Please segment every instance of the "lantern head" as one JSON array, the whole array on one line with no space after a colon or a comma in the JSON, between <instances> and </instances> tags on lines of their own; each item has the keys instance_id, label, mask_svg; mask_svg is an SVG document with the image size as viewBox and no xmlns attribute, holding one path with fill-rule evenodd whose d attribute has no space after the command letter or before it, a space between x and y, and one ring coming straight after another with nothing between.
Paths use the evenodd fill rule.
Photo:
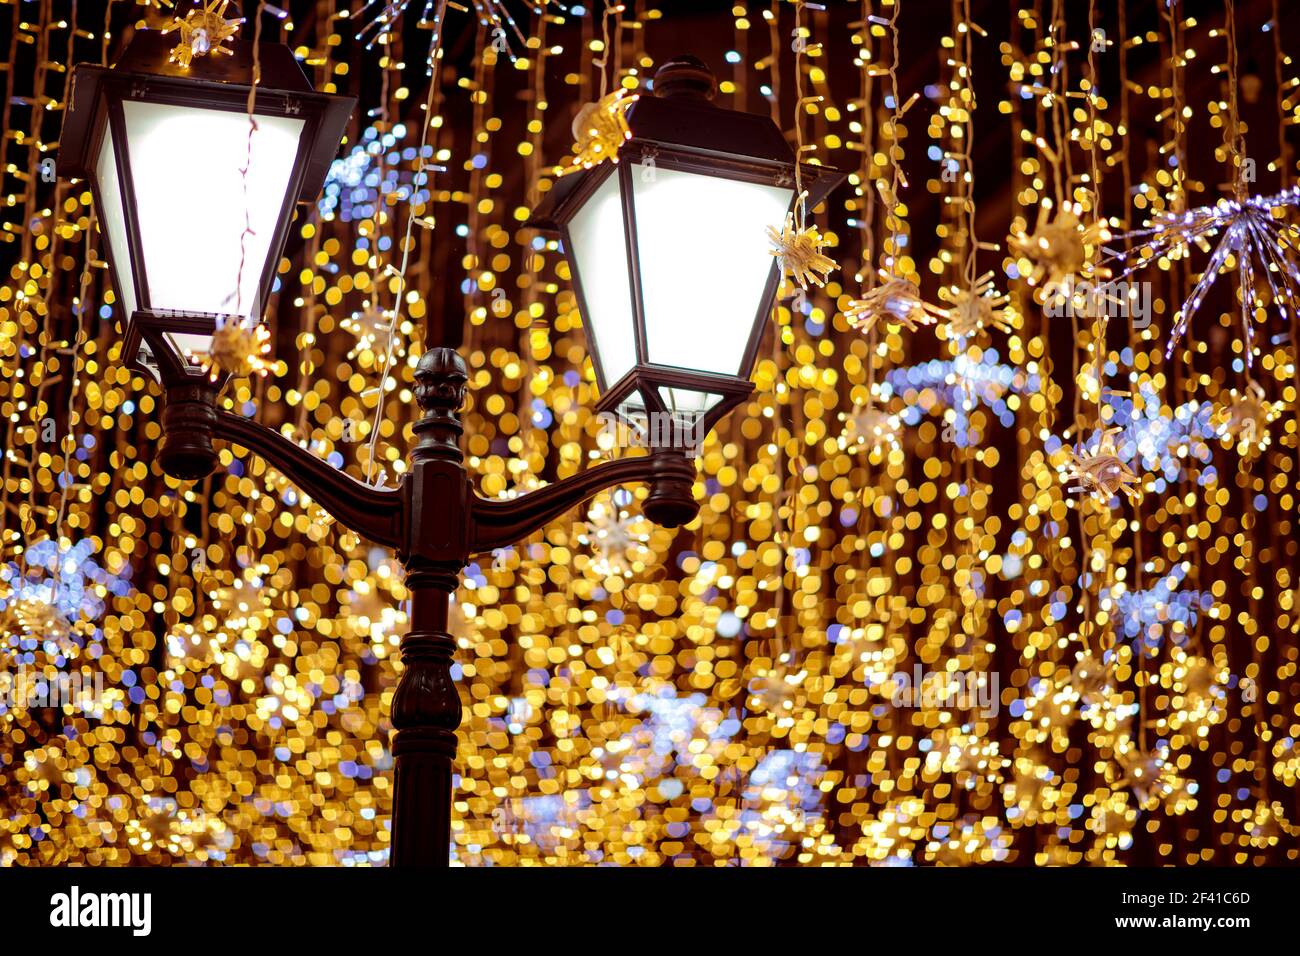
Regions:
<instances>
[{"instance_id":1,"label":"lantern head","mask_svg":"<svg viewBox=\"0 0 1300 956\"><path fill-rule=\"evenodd\" d=\"M528 224L560 237L570 269L601 394L598 411L614 411L627 420L644 419L648 413L690 421L703 433L754 390L749 379L781 277L766 230L780 227L796 201L796 156L771 118L722 108L711 103L717 85L711 72L696 57L682 56L664 63L654 78L653 95L642 95L625 111L629 135L614 158L557 178ZM798 170L808 209L815 208L845 176L829 167L803 164Z\"/></svg>"},{"instance_id":2,"label":"lantern head","mask_svg":"<svg viewBox=\"0 0 1300 956\"><path fill-rule=\"evenodd\" d=\"M225 54L174 58L176 35L140 29L112 69L85 63L75 66L60 148L60 172L89 180L125 325L124 360L168 386L203 377L218 329L234 322L250 330L260 322L297 204L317 197L356 99L315 92L288 46L262 42L256 60L261 76L250 104L254 67L253 42L235 39Z\"/></svg>"}]
</instances>

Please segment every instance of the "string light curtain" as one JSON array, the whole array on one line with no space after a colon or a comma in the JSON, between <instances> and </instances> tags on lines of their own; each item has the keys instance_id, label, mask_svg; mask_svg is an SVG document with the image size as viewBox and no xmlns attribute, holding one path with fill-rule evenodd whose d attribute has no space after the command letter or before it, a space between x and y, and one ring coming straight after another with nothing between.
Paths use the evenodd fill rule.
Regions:
<instances>
[{"instance_id":1,"label":"string light curtain","mask_svg":"<svg viewBox=\"0 0 1300 956\"><path fill-rule=\"evenodd\" d=\"M593 412L597 396L564 249L522 224L573 156L574 118L586 103L635 97L686 37L717 74L722 104L773 115L803 159L852 173L828 200L768 226L786 277L754 376L758 391L709 437L699 453L700 519L675 533L645 523L632 485L469 567L452 613L465 709L452 831L456 864L789 865L1280 863L1297 859L1297 486L1294 150L1300 17L1268 0L1142 4L919 2L562 3L515 0L386 5L310 0L240 10L295 50L317 89L361 98L319 203L299 214L263 316L270 334L267 376L232 380L222 398L364 481L400 481L414 413L412 368L425 347L457 344L469 360L466 457L482 495L516 496L620 452ZM87 189L54 175L69 65L111 62L135 29L172 26L192 5L40 1L9 5L0 224L0 495L0 863L384 865L391 803L388 717L407 598L394 557L335 526L285 475L231 446L214 477L184 484L157 470L157 389L125 366L101 234ZM35 706L60 674L96 691L89 705ZM200 218L220 200L195 181L175 212Z\"/></svg>"}]
</instances>

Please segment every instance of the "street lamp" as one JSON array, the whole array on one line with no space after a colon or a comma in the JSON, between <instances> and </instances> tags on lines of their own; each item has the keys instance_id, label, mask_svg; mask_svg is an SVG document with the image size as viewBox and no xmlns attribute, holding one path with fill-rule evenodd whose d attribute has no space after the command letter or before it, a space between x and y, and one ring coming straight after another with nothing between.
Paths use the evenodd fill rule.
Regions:
<instances>
[{"instance_id":1,"label":"street lamp","mask_svg":"<svg viewBox=\"0 0 1300 956\"><path fill-rule=\"evenodd\" d=\"M227 108L248 93L233 69L247 54L216 63L223 77L148 73L163 46L142 31L116 70L78 66L64 144L73 146L74 170L91 178L127 322L127 344L138 348L134 360L164 388L162 469L176 478L207 476L218 463L211 443L217 437L258 453L351 531L398 553L410 596L410 628L399 644L404 668L391 703L395 765L391 863L395 866L443 865L449 860L452 773L462 701L451 675L455 642L448 630L448 609L467 559L518 542L603 489L635 480L649 484L645 515L672 528L695 518L694 464L682 443L652 446L647 455L606 462L512 500L483 499L474 492L460 447L467 366L454 349L430 348L417 361L414 396L421 411L408 471L397 488L376 488L349 476L277 432L217 406L218 387L200 375L192 358L224 316L256 321L284 240L293 199L313 199L350 103L296 89L287 49L267 44L261 50L267 117L305 117L291 171L285 172L286 147L212 160L210 174L234 195L208 195L209 202L234 201L244 183L230 180L230 166L280 185L285 199L257 254L262 284L233 292L240 308L231 313L218 285L164 300L151 269L151 242L197 242L210 251L217 239L197 239L189 222L152 220L144 211L157 184L131 177L135 155L129 104L157 90L173 121L189 129L196 111ZM631 417L649 412L694 414L708 426L751 392L748 376L779 279L762 228L780 222L793 202L794 155L772 122L709 105L713 78L698 60L679 57L656 75L656 97L639 100L633 115L635 161L561 180L538 216L563 228L569 258L578 271L591 348L605 393L601 406ZM706 270L698 268L695 239L675 248L672 237L718 234L733 245ZM832 171L803 168L814 202L841 178ZM621 212L599 198L606 183L618 184ZM626 255L609 258L603 244L615 234ZM243 227L222 233L227 246L246 240ZM166 176L169 165L154 160L152 168ZM628 304L615 302L619 289L632 297ZM265 157L270 171L251 169ZM268 64L284 66L272 79Z\"/></svg>"},{"instance_id":2,"label":"street lamp","mask_svg":"<svg viewBox=\"0 0 1300 956\"><path fill-rule=\"evenodd\" d=\"M253 42L235 42L228 56L204 55L181 67L169 57L176 40L159 31L138 30L113 69L84 63L74 68L69 106L60 143L60 172L89 180L112 268L115 299L124 312L125 363L166 386L171 414L182 421L219 389L204 367L218 327L231 322L250 329L260 322L297 203L315 201L355 104L355 98L315 92L289 48L279 43L261 43L255 62L260 75L249 115L254 66ZM187 429L176 427L160 453L165 471L185 478L208 474L217 463L213 448L186 440Z\"/></svg>"},{"instance_id":3,"label":"street lamp","mask_svg":"<svg viewBox=\"0 0 1300 956\"><path fill-rule=\"evenodd\" d=\"M764 228L781 223L796 198L795 157L782 132L768 117L720 108L711 102L717 88L713 73L696 57L680 56L665 62L654 76L653 95L640 97L626 112L630 138L618 148L618 163L603 163L558 179L528 223L560 237L570 265L602 398L596 408L635 421L654 415L695 422L702 434L753 391L750 377L780 277ZM814 208L844 178L840 171L806 164L799 171L808 209Z\"/></svg>"}]
</instances>

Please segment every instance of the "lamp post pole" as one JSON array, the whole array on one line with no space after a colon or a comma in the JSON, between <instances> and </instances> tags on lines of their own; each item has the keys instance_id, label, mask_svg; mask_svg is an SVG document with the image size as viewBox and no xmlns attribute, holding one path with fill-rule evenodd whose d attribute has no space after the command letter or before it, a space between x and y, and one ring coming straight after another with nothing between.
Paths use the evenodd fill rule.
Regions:
<instances>
[{"instance_id":1,"label":"lamp post pole","mask_svg":"<svg viewBox=\"0 0 1300 956\"><path fill-rule=\"evenodd\" d=\"M456 753L456 732L462 717L461 699L451 673L456 643L448 630L448 606L457 587L465 556L462 521L469 491L460 444L463 429L457 413L463 401L467 377L463 360L455 351L442 349L427 353L417 372L416 400L424 414L415 426L418 441L411 453L410 485L420 506L408 528L408 546L402 556L410 598L410 628L399 644L404 670L392 700L391 720L395 729L392 750L395 757L391 865L446 865L449 855L453 763Z\"/></svg>"},{"instance_id":2,"label":"lamp post pole","mask_svg":"<svg viewBox=\"0 0 1300 956\"><path fill-rule=\"evenodd\" d=\"M417 364L415 396L423 415L414 425L417 441L410 454L410 470L397 489L376 489L338 470L281 434L216 406L217 387L164 387L167 402L162 412L163 440L159 458L164 472L186 480L207 476L219 462L212 440L223 439L254 451L281 471L334 517L359 535L398 552L410 597L410 628L399 644L404 668L391 702L395 767L390 863L397 867L447 866L449 859L453 770L462 706L451 672L456 642L448 630L448 607L468 558L514 544L603 489L634 481L651 485L644 509L648 519L672 528L691 520L699 510L691 492L696 468L682 447L652 448L649 454L606 462L512 500L483 499L474 493L459 444L463 429L459 417L468 378L464 359L453 349L435 348L424 353Z\"/></svg>"}]
</instances>

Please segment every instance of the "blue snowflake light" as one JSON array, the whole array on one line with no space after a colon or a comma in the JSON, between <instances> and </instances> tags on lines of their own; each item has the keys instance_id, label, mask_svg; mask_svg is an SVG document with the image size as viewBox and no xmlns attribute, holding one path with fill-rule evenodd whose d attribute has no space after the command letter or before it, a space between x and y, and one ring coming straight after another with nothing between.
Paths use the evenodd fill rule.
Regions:
<instances>
[{"instance_id":1,"label":"blue snowflake light","mask_svg":"<svg viewBox=\"0 0 1300 956\"><path fill-rule=\"evenodd\" d=\"M60 663L82 643L78 635L100 638L100 630L92 625L103 615L106 597L126 595L130 590L130 566L125 564L120 571L113 572L101 567L94 557L99 547L92 539L82 539L65 548L49 538L30 546L25 553L25 562L12 561L0 567L0 614L5 646L20 653L18 663L35 663L34 653L39 647Z\"/></svg>"},{"instance_id":2,"label":"blue snowflake light","mask_svg":"<svg viewBox=\"0 0 1300 956\"><path fill-rule=\"evenodd\" d=\"M1168 574L1162 575L1148 588L1130 591L1122 587L1111 588L1103 587L1100 592L1101 607L1109 610L1121 635L1125 638L1139 642L1150 652L1158 647L1168 632L1172 632L1177 643L1183 643L1200 615L1210 610L1214 602L1211 593L1198 590L1178 591L1179 586L1186 578L1190 565L1184 562L1173 567ZM1147 571L1154 570L1149 564Z\"/></svg>"},{"instance_id":3,"label":"blue snowflake light","mask_svg":"<svg viewBox=\"0 0 1300 956\"><path fill-rule=\"evenodd\" d=\"M428 183L433 146L425 144L422 156L419 146L403 145L409 131L404 124L396 123L389 132L382 132L375 126L368 127L348 155L332 162L318 206L323 219L347 222L372 218L384 197L395 194L401 201L411 200L414 204L428 204ZM418 158L420 168L413 168Z\"/></svg>"},{"instance_id":4,"label":"blue snowflake light","mask_svg":"<svg viewBox=\"0 0 1300 956\"><path fill-rule=\"evenodd\" d=\"M1041 389L1041 377L1037 371L1000 363L998 351L991 348L983 351L977 361L963 353L950 360L935 360L889 370L880 388L882 400L898 395L906 404L899 417L904 424L914 426L919 424L925 414L952 408L955 416L941 432L943 439L968 448L983 439L970 424L969 413L981 405L989 409L1004 427L1014 427L1016 419L1015 412L1006 400L1011 396L1033 394Z\"/></svg>"}]
</instances>

